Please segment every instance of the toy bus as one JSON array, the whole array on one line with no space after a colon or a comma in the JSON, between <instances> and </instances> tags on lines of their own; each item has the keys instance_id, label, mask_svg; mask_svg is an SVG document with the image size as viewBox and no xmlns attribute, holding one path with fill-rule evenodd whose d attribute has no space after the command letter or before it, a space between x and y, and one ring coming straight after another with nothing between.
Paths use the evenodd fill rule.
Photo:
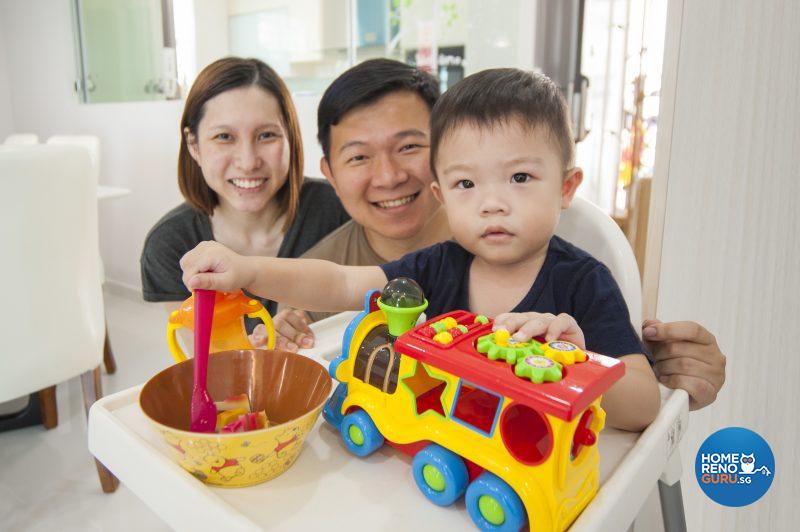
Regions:
<instances>
[{"instance_id":1,"label":"toy bus","mask_svg":"<svg viewBox=\"0 0 800 532\"><path fill-rule=\"evenodd\" d=\"M414 325L427 304L415 282L396 278L381 292L373 291L366 296L364 309L345 330L342 353L330 363L330 375L340 383L322 411L326 420L338 429L349 452L364 458L386 444L412 456L412 476L423 495L436 505L449 506L463 496L471 519L480 530L518 530L528 524L531 530L565 530L595 495L599 486L599 455L596 443L606 417L600 405L602 393L624 374L624 365L615 359L583 351L568 342L514 342L505 330L492 331L492 321L465 311L450 312Z\"/></svg>"}]
</instances>

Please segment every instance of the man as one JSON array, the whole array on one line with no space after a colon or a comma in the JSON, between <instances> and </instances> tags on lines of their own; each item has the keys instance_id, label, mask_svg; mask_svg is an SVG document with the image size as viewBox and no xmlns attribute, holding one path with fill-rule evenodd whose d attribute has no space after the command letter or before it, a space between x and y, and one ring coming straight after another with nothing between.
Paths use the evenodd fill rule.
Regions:
<instances>
[{"instance_id":1,"label":"man","mask_svg":"<svg viewBox=\"0 0 800 532\"><path fill-rule=\"evenodd\" d=\"M405 64L386 59L375 59L359 64L339 76L324 93L318 109L318 139L322 147L321 171L333 187L352 220L324 238L303 256L352 265L378 265L398 258L410 252L450 238L451 234L443 211L433 197L429 185L433 179L429 159L429 114L439 94L438 83L432 76ZM643 325L643 337L654 354L656 375L667 387L684 389L689 393L691 409L699 409L713 402L725 379L725 358L711 333L694 322L661 323L657 320L646 320ZM287 309L275 316L277 347L290 350L313 346L314 337L307 323L323 316Z\"/></svg>"}]
</instances>

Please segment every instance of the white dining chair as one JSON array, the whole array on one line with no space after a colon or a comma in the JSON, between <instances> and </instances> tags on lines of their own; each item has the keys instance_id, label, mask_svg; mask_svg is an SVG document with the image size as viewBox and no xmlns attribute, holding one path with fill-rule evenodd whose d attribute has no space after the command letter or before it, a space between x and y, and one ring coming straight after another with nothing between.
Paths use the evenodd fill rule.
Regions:
<instances>
[{"instance_id":1,"label":"white dining chair","mask_svg":"<svg viewBox=\"0 0 800 532\"><path fill-rule=\"evenodd\" d=\"M53 135L46 140L46 144L55 145L61 145L80 146L86 149L89 154L92 172L94 173L95 180L99 179L100 159L100 141L98 137L93 135Z\"/></svg>"},{"instance_id":2,"label":"white dining chair","mask_svg":"<svg viewBox=\"0 0 800 532\"><path fill-rule=\"evenodd\" d=\"M637 334L641 335L642 311L641 283L638 266L632 249L625 235L612 218L591 202L576 196L568 209L563 212L556 230L557 235L587 252L606 265L619 286L628 307L632 324ZM686 530L682 493L680 485L681 465L679 451L676 446L669 460L669 467L658 482L659 497L664 525L667 532Z\"/></svg>"},{"instance_id":3,"label":"white dining chair","mask_svg":"<svg viewBox=\"0 0 800 532\"><path fill-rule=\"evenodd\" d=\"M99 366L103 361L103 343L105 324L102 289L98 269L98 240L96 183L86 151L74 146L37 145L33 146L0 146L0 186L10 200L0 212L0 240L3 244L4 260L0 261L0 276L3 280L3 303L0 307L0 337L3 345L0 354L0 403L41 390L47 391L41 398L45 427L56 426L55 385L81 375L85 412L102 395ZM110 492L116 489L118 481L100 462L96 463L103 491Z\"/></svg>"},{"instance_id":4,"label":"white dining chair","mask_svg":"<svg viewBox=\"0 0 800 532\"><path fill-rule=\"evenodd\" d=\"M35 145L39 143L39 139L38 135L34 134L11 134L4 139L3 145L14 146L20 146Z\"/></svg>"},{"instance_id":5,"label":"white dining chair","mask_svg":"<svg viewBox=\"0 0 800 532\"><path fill-rule=\"evenodd\" d=\"M97 136L91 135L53 135L47 139L46 144L51 145L57 145L78 146L83 148L88 152L91 165L91 169L95 182L99 181L100 167L100 140ZM104 365L108 374L113 374L116 370L116 363L107 330L104 339ZM99 274L102 282L105 282L105 271L102 259L98 254L100 271Z\"/></svg>"}]
</instances>

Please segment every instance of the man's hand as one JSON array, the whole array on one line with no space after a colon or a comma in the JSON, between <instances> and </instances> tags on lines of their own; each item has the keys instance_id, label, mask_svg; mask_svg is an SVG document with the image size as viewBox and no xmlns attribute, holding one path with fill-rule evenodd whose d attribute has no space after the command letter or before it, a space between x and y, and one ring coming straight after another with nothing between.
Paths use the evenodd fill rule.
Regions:
<instances>
[{"instance_id":1,"label":"man's hand","mask_svg":"<svg viewBox=\"0 0 800 532\"><path fill-rule=\"evenodd\" d=\"M295 352L300 348L312 348L315 340L313 331L309 328L310 318L306 312L300 310L290 309L283 309L274 316L273 321L276 333L276 348Z\"/></svg>"},{"instance_id":2,"label":"man's hand","mask_svg":"<svg viewBox=\"0 0 800 532\"><path fill-rule=\"evenodd\" d=\"M713 403L725 381L726 357L721 351L713 334L697 323L688 321L663 323L655 319L648 319L643 324L643 337L653 353L655 361L654 369L659 381L669 388L686 390L690 397L690 410L696 410Z\"/></svg>"},{"instance_id":3,"label":"man's hand","mask_svg":"<svg viewBox=\"0 0 800 532\"><path fill-rule=\"evenodd\" d=\"M585 341L583 333L574 318L564 313L557 315L528 312L526 313L505 313L498 316L494 319L493 330L504 329L508 330L514 340L518 342L524 342L535 336L544 336L547 342L561 339L572 343L585 350Z\"/></svg>"}]
</instances>

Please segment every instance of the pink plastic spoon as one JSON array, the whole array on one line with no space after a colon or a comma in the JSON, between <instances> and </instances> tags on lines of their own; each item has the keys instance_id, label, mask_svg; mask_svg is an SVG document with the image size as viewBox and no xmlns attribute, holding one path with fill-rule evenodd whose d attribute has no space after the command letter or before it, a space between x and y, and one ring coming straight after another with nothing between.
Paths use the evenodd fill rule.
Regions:
<instances>
[{"instance_id":1,"label":"pink plastic spoon","mask_svg":"<svg viewBox=\"0 0 800 532\"><path fill-rule=\"evenodd\" d=\"M217 408L207 390L207 375L210 340L216 292L212 290L205 290L197 289L194 294L194 369L194 384L192 394L190 417L190 429L194 432L215 432Z\"/></svg>"}]
</instances>

